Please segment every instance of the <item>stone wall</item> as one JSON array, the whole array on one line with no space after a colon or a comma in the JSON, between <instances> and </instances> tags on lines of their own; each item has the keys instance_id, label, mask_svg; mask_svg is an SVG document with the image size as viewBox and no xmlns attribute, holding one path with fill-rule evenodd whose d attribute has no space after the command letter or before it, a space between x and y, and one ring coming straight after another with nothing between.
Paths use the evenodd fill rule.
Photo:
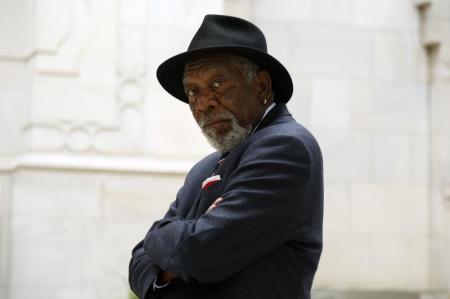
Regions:
<instances>
[{"instance_id":1,"label":"stone wall","mask_svg":"<svg viewBox=\"0 0 450 299\"><path fill-rule=\"evenodd\" d=\"M294 95L288 106L295 117L315 134L323 150L325 167L325 246L314 287L314 296L321 299L370 298L447 298L450 285L450 262L448 256L450 233L450 146L449 55L450 39L450 0L413 1L409 0L215 0L211 1L189 0L154 1L136 0L97 1L65 0L1 0L0 5L0 133L3 141L0 146L0 298L127 298L127 265L132 247L142 238L152 222L162 216L182 182L185 174L195 161L211 151L184 104L169 97L158 84L155 75L156 68L165 59L184 50L206 13L226 13L248 18L256 23L266 34L270 53L286 65L294 80Z\"/></svg>"}]
</instances>

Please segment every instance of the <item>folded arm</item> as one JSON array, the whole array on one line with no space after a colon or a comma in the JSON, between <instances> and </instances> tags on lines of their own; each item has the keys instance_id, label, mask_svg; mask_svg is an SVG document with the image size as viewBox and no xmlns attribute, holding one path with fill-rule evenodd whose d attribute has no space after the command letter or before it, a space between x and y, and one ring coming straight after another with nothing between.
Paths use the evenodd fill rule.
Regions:
<instances>
[{"instance_id":1,"label":"folded arm","mask_svg":"<svg viewBox=\"0 0 450 299\"><path fill-rule=\"evenodd\" d=\"M310 156L301 141L289 136L273 136L275 137L261 139L249 146L243 155L237 169L232 174L229 183L222 196L223 200L218 206L196 220L172 219L164 219L155 223L144 240L144 249L152 261L164 270L177 273L184 279L194 279L202 283L210 283L223 280L282 245L299 229L298 216L302 208L302 199L307 187L310 175Z\"/></svg>"}]
</instances>

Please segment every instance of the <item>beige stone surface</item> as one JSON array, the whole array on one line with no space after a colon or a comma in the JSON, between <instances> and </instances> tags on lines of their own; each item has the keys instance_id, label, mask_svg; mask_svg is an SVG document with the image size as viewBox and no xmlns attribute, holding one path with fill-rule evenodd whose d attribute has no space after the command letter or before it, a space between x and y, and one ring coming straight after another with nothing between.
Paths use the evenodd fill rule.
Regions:
<instances>
[{"instance_id":1,"label":"beige stone surface","mask_svg":"<svg viewBox=\"0 0 450 299\"><path fill-rule=\"evenodd\" d=\"M420 291L428 288L430 283L429 278L429 237L408 237L403 235L391 234L386 234L382 236L376 235L371 237L369 245L370 258L369 259L369 279L366 287L376 289L384 288L389 289L414 290Z\"/></svg>"},{"instance_id":2,"label":"beige stone surface","mask_svg":"<svg viewBox=\"0 0 450 299\"><path fill-rule=\"evenodd\" d=\"M261 18L280 21L288 21L290 20L298 22L308 22L312 20L313 14L313 2L315 1L309 0L300 1L290 0L284 0L281 6L279 2L268 0L260 0L257 2L253 2L251 8L251 13L252 17Z\"/></svg>"},{"instance_id":3,"label":"beige stone surface","mask_svg":"<svg viewBox=\"0 0 450 299\"><path fill-rule=\"evenodd\" d=\"M8 279L8 275L10 247L8 241L10 208L9 204L10 196L10 183L11 183L9 175L5 174L0 174L0 292L1 298L5 297L6 291L5 285L7 284Z\"/></svg>"},{"instance_id":4,"label":"beige stone surface","mask_svg":"<svg viewBox=\"0 0 450 299\"><path fill-rule=\"evenodd\" d=\"M290 31L290 37L292 45L289 65L292 71L310 74L315 74L339 76L357 76L366 77L370 75L372 68L373 42L371 36L366 29L360 29L356 27L350 27L323 25L315 25L304 23L294 23Z\"/></svg>"},{"instance_id":5,"label":"beige stone surface","mask_svg":"<svg viewBox=\"0 0 450 299\"><path fill-rule=\"evenodd\" d=\"M300 123L307 127L311 128L312 118L311 108L312 106L312 80L310 76L301 75L297 75L293 74L293 81L296 82L292 98L293 100L288 102L287 106L290 111L295 119Z\"/></svg>"},{"instance_id":6,"label":"beige stone surface","mask_svg":"<svg viewBox=\"0 0 450 299\"><path fill-rule=\"evenodd\" d=\"M350 80L343 78L317 77L312 81L311 108L312 125L316 128L343 129L348 129L351 125L351 85Z\"/></svg>"},{"instance_id":7,"label":"beige stone surface","mask_svg":"<svg viewBox=\"0 0 450 299\"><path fill-rule=\"evenodd\" d=\"M0 3L0 40L2 41L0 44L0 57L4 59L21 61L32 55L33 49L33 42L32 38L33 24L31 20L35 12L33 5L33 1L29 0L20 1L10 0L5 0Z\"/></svg>"},{"instance_id":8,"label":"beige stone surface","mask_svg":"<svg viewBox=\"0 0 450 299\"><path fill-rule=\"evenodd\" d=\"M326 232L331 234L336 233L348 233L352 232L352 205L351 188L349 184L339 183L334 183L330 182L325 189L324 222L324 229Z\"/></svg>"},{"instance_id":9,"label":"beige stone surface","mask_svg":"<svg viewBox=\"0 0 450 299\"><path fill-rule=\"evenodd\" d=\"M429 214L427 212L428 205L427 194L427 185L407 184L354 184L352 188L352 230L359 233L376 234L395 234L407 236L426 236L428 231Z\"/></svg>"},{"instance_id":10,"label":"beige stone surface","mask_svg":"<svg viewBox=\"0 0 450 299\"><path fill-rule=\"evenodd\" d=\"M5 142L0 142L0 154L6 156L13 156L20 152L24 146L24 141L21 135L24 126L25 126L29 112L29 103L30 99L28 97L30 88L29 83L30 78L28 66L23 63L19 62L4 61L0 60L0 117L1 123L0 130L0 134Z\"/></svg>"},{"instance_id":11,"label":"beige stone surface","mask_svg":"<svg viewBox=\"0 0 450 299\"><path fill-rule=\"evenodd\" d=\"M425 51L417 46L419 42L419 37L415 32L411 33L405 33L401 31L384 31L380 30L375 32L374 43L374 73L377 78L386 78L390 79L401 78L417 78L419 67L420 64Z\"/></svg>"},{"instance_id":12,"label":"beige stone surface","mask_svg":"<svg viewBox=\"0 0 450 299\"><path fill-rule=\"evenodd\" d=\"M324 175L326 182L366 182L370 179L371 167L371 150L370 135L366 132L362 131L340 130L315 130L316 136L321 146L324 163Z\"/></svg>"},{"instance_id":13,"label":"beige stone surface","mask_svg":"<svg viewBox=\"0 0 450 299\"><path fill-rule=\"evenodd\" d=\"M405 183L410 181L412 158L411 159L412 147L410 142L410 138L407 134L397 133L383 132L381 133L374 133L371 137L372 158L371 159L372 179L377 182L394 183ZM420 155L424 155L427 153L426 148Z\"/></svg>"},{"instance_id":14,"label":"beige stone surface","mask_svg":"<svg viewBox=\"0 0 450 299\"><path fill-rule=\"evenodd\" d=\"M419 23L417 17L417 12L411 0L400 0L396 1L386 0L375 1L367 0L359 0L354 2L353 11L353 16L354 24L357 26L373 28L379 28L388 30L414 31L418 30Z\"/></svg>"},{"instance_id":15,"label":"beige stone surface","mask_svg":"<svg viewBox=\"0 0 450 299\"><path fill-rule=\"evenodd\" d=\"M139 242L153 222L164 215L170 202L174 200L177 189L182 183L182 176L161 176L123 175L38 171L23 171L15 175L12 207L11 212L14 218L10 220L10 233L8 240L12 250L9 256L9 273L8 282L12 298L29 294L33 286L39 286L35 290L36 298L44 298L53 287L60 298L85 295L89 298L106 298L115 293L118 297L127 298L127 266L129 261L131 249ZM75 286L82 289L76 291Z\"/></svg>"},{"instance_id":16,"label":"beige stone surface","mask_svg":"<svg viewBox=\"0 0 450 299\"><path fill-rule=\"evenodd\" d=\"M429 148L430 138L427 134L424 133L420 134L416 134L410 138L410 156L411 160L410 169L410 181L414 183L426 182L430 174L430 166L429 155L431 154Z\"/></svg>"},{"instance_id":17,"label":"beige stone surface","mask_svg":"<svg viewBox=\"0 0 450 299\"><path fill-rule=\"evenodd\" d=\"M370 236L366 234L348 233L335 233L325 232L324 239L324 248L316 278L314 284L314 288L319 289L366 289L369 282L370 268Z\"/></svg>"},{"instance_id":18,"label":"beige stone surface","mask_svg":"<svg viewBox=\"0 0 450 299\"><path fill-rule=\"evenodd\" d=\"M377 80L358 79L353 82L352 113L352 120L355 127L364 129L407 130L425 131L427 127L427 108L426 95L427 89L425 85L420 83L416 80L406 79L394 80L381 79Z\"/></svg>"},{"instance_id":19,"label":"beige stone surface","mask_svg":"<svg viewBox=\"0 0 450 299\"><path fill-rule=\"evenodd\" d=\"M327 24L338 25L347 25L352 24L352 16L353 4L351 0L313 0L314 9L313 7L314 15L314 19L321 23Z\"/></svg>"}]
</instances>

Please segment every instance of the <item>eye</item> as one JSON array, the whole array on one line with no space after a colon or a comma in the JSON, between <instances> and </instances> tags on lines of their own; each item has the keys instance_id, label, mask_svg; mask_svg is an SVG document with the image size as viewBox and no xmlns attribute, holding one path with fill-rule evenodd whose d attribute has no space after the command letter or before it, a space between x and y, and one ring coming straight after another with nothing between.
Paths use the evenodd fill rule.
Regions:
<instances>
[{"instance_id":1,"label":"eye","mask_svg":"<svg viewBox=\"0 0 450 299\"><path fill-rule=\"evenodd\" d=\"M212 85L212 87L216 89L217 88L221 87L222 86L222 82L220 81L213 81L211 85Z\"/></svg>"},{"instance_id":2,"label":"eye","mask_svg":"<svg viewBox=\"0 0 450 299\"><path fill-rule=\"evenodd\" d=\"M195 90L191 88L192 89L187 89L185 92L188 97L194 97L196 94Z\"/></svg>"}]
</instances>

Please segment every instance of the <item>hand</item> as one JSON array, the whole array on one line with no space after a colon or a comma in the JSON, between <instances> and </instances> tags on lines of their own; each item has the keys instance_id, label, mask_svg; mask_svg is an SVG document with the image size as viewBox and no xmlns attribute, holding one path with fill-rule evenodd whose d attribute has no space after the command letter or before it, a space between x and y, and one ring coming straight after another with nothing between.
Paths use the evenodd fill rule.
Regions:
<instances>
[{"instance_id":1,"label":"hand","mask_svg":"<svg viewBox=\"0 0 450 299\"><path fill-rule=\"evenodd\" d=\"M222 203L223 198L221 197L220 197L216 199L213 204L209 207L205 213L206 214L218 206L221 201Z\"/></svg>"},{"instance_id":2,"label":"hand","mask_svg":"<svg viewBox=\"0 0 450 299\"><path fill-rule=\"evenodd\" d=\"M159 273L158 278L158 283L163 284L170 282L176 279L177 277L175 273L170 272L166 271L163 271Z\"/></svg>"}]
</instances>

